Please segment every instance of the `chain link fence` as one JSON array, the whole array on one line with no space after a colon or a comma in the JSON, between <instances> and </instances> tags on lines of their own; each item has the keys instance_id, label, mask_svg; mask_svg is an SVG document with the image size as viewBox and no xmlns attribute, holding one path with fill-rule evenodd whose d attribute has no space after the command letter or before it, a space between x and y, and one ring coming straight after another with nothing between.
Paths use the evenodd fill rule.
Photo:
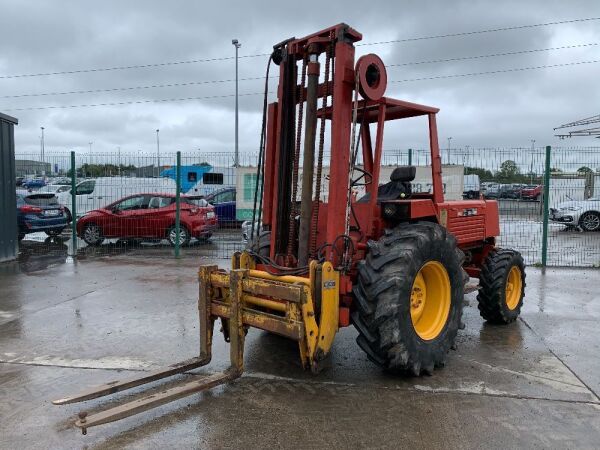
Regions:
<instances>
[{"instance_id":1,"label":"chain link fence","mask_svg":"<svg viewBox=\"0 0 600 450\"><path fill-rule=\"evenodd\" d=\"M17 193L21 201L17 214L20 226L20 255L30 263L39 261L43 264L72 255L79 257L123 254L164 257L186 256L220 258L229 258L233 252L245 247L240 223L251 217L255 183L256 154L241 154L239 168L233 168L233 153L196 153L166 154L124 153L53 152L45 154L42 162L39 154L17 154L16 159ZM499 245L520 250L528 264L581 267L600 266L600 147L551 148L442 148L443 184L447 200L481 197L498 200L501 226ZM395 166L409 164L417 166L417 176L413 183L413 192L431 191L430 152L426 149L387 149L382 157L381 182L385 181ZM28 228L27 211L40 215L42 222L54 226L47 229L38 223ZM323 176L326 182L328 170L324 167Z\"/></svg>"}]
</instances>

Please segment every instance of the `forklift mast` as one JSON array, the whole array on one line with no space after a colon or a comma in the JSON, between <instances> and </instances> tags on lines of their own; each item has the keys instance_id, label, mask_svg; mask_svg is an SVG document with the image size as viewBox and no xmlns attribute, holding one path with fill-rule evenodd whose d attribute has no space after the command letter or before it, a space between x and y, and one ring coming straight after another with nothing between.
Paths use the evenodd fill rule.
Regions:
<instances>
[{"instance_id":1,"label":"forklift mast","mask_svg":"<svg viewBox=\"0 0 600 450\"><path fill-rule=\"evenodd\" d=\"M383 228L377 197L385 121L427 114L429 121L429 136L432 159L433 194L428 196L435 204L444 202L436 122L438 109L384 97L387 81L385 66L378 56L371 54L360 57L355 66L355 43L363 39L361 34L344 23L334 26L300 39L292 38L275 45L272 59L279 67L280 75L276 102L268 104L263 197L262 229L270 231L270 259L283 266L306 266L319 247L326 246L325 259L335 263L335 241L344 235L353 240L354 248L361 248L368 238L378 238ZM364 185L370 200L366 203L355 203L352 198L351 179L359 143L362 151ZM327 120L329 127L329 174L327 203L321 200L321 177L323 165L325 126ZM301 185L302 196L298 206L299 165L302 158L303 164ZM370 126L376 122L375 145L373 149ZM323 79L319 59L325 60ZM301 158L300 145L303 140L304 146ZM358 228L362 233L350 233ZM315 148L319 143L315 162ZM320 124L318 137L317 132L318 119ZM316 106L320 98L322 107Z\"/></svg>"}]
</instances>

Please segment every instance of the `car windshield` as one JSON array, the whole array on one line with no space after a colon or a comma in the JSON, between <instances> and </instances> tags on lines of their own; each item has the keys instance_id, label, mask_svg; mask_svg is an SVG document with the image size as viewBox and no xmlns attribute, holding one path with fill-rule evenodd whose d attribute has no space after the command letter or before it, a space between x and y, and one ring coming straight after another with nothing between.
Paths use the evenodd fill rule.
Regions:
<instances>
[{"instance_id":1,"label":"car windshield","mask_svg":"<svg viewBox=\"0 0 600 450\"><path fill-rule=\"evenodd\" d=\"M182 201L189 204L200 207L207 207L209 204L207 200L206 199L197 197L198 198L193 197L191 198L182 198Z\"/></svg>"}]
</instances>

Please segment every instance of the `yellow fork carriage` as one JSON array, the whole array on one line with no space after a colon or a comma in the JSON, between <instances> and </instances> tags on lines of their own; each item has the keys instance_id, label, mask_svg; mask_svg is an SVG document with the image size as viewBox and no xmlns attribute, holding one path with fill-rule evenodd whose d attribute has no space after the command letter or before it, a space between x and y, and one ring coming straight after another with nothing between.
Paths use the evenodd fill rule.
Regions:
<instances>
[{"instance_id":1,"label":"yellow fork carriage","mask_svg":"<svg viewBox=\"0 0 600 450\"><path fill-rule=\"evenodd\" d=\"M85 435L88 428L122 419L187 396L232 381L243 374L243 353L245 336L249 327L258 328L298 341L302 365L317 373L328 354L338 329L339 313L339 272L335 270L330 262L319 263L311 261L308 278L298 276L276 275L256 269L253 258L246 252L238 253L232 256L232 270L228 272L219 269L214 264L199 267L199 291L198 306L200 326L200 352L199 356L147 374L137 378L110 382L87 390L73 396L53 401L55 405L74 403L101 397L129 389L189 371L210 363L214 323L216 319L220 318L225 339L230 345L230 367L223 372L215 373L194 381L184 381L160 392L89 415L81 411L75 424Z\"/></svg>"}]
</instances>

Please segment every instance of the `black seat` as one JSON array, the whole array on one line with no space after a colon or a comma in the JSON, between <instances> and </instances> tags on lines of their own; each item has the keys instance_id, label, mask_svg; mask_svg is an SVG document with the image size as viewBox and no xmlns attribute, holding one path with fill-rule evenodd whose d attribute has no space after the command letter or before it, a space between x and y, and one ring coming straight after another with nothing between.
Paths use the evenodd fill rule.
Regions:
<instances>
[{"instance_id":1,"label":"black seat","mask_svg":"<svg viewBox=\"0 0 600 450\"><path fill-rule=\"evenodd\" d=\"M399 166L392 171L389 182L381 185L378 188L378 202L384 201L395 200L401 198L409 198L412 192L410 182L413 181L416 175L416 166ZM368 193L358 200L358 203L367 203L370 199L370 195Z\"/></svg>"}]
</instances>

